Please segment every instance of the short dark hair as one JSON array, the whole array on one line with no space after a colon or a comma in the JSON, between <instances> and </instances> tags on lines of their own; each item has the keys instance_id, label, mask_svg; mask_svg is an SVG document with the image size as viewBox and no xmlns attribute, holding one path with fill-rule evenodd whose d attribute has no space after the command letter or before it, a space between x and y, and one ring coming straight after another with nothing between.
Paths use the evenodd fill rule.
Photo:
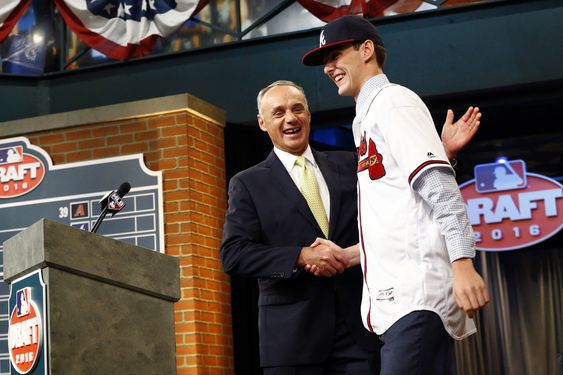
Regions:
<instances>
[{"instance_id":1,"label":"short dark hair","mask_svg":"<svg viewBox=\"0 0 563 375\"><path fill-rule=\"evenodd\" d=\"M387 57L386 49L382 46L374 43L376 61L381 68L383 68L385 62ZM364 42L353 42L352 44L355 50L358 50L359 48Z\"/></svg>"}]
</instances>

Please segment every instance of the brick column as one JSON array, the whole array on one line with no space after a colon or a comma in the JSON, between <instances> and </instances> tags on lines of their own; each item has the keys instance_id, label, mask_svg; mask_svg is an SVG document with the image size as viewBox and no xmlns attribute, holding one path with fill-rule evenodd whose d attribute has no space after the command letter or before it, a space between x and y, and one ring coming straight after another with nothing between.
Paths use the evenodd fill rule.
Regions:
<instances>
[{"instance_id":1,"label":"brick column","mask_svg":"<svg viewBox=\"0 0 563 375\"><path fill-rule=\"evenodd\" d=\"M149 169L162 171L166 254L180 258L182 299L175 305L177 365L177 374L234 374L230 292L230 283L220 264L219 249L226 205L226 187L224 143L224 112L189 95L166 97L165 104L154 103L160 99L77 111L72 113L43 116L42 122L37 118L6 123L16 129L21 127L17 122L28 121L34 124L33 128L47 128L42 131L16 134L28 137L31 143L43 148L51 156L54 164L58 164L138 153L142 153ZM73 124L75 118L81 118L80 123ZM98 120L89 123L88 118ZM100 117L107 118L99 122Z\"/></svg>"}]
</instances>

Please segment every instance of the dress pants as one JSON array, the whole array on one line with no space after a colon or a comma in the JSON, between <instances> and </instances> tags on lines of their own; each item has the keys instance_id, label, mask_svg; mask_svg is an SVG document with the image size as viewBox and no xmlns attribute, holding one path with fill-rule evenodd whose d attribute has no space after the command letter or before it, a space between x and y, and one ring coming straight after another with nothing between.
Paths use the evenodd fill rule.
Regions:
<instances>
[{"instance_id":1,"label":"dress pants","mask_svg":"<svg viewBox=\"0 0 563 375\"><path fill-rule=\"evenodd\" d=\"M384 343L381 352L381 375L455 375L454 348L453 338L447 333L439 316L431 311L422 310L412 312L400 319L387 330L381 338Z\"/></svg>"},{"instance_id":2,"label":"dress pants","mask_svg":"<svg viewBox=\"0 0 563 375\"><path fill-rule=\"evenodd\" d=\"M340 317L336 323L336 327L335 341L330 356L326 361L316 364L297 366L270 367L263 368L265 375L371 375L375 375L379 373L379 353L375 352L369 351L359 346L351 335L345 321ZM306 340L306 333L304 333L304 340Z\"/></svg>"}]
</instances>

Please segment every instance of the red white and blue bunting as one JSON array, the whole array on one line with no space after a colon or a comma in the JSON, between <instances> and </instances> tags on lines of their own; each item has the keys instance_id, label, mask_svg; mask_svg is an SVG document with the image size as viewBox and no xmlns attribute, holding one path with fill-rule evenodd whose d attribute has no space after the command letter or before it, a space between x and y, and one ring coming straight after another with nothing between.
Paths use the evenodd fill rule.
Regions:
<instances>
[{"instance_id":1,"label":"red white and blue bunting","mask_svg":"<svg viewBox=\"0 0 563 375\"><path fill-rule=\"evenodd\" d=\"M338 1L332 0L297 0L307 10L318 18L325 22L329 22L344 15L360 15L366 18L373 18L383 16L383 11L390 6L397 2L399 0L342 0Z\"/></svg>"},{"instance_id":2,"label":"red white and blue bunting","mask_svg":"<svg viewBox=\"0 0 563 375\"><path fill-rule=\"evenodd\" d=\"M210 1L208 0L53 0L68 26L89 46L116 60L124 60L150 54L158 38L168 36Z\"/></svg>"},{"instance_id":3,"label":"red white and blue bunting","mask_svg":"<svg viewBox=\"0 0 563 375\"><path fill-rule=\"evenodd\" d=\"M124 60L149 55L152 51L158 38L165 37L172 33L209 3L209 0L53 0L67 25L76 33L79 38L92 48L115 60ZM296 0L307 10L322 21L328 22L346 14L354 14L369 18L382 17L385 9L398 2L398 0ZM0 0L0 42L7 37L29 5L32 0Z\"/></svg>"}]
</instances>

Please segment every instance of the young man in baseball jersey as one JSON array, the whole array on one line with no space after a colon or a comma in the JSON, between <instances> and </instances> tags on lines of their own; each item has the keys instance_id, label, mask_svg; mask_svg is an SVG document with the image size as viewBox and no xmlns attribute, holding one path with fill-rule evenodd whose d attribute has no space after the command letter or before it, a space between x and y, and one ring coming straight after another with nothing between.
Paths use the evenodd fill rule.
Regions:
<instances>
[{"instance_id":1,"label":"young man in baseball jersey","mask_svg":"<svg viewBox=\"0 0 563 375\"><path fill-rule=\"evenodd\" d=\"M381 36L369 21L357 16L345 16L326 25L321 32L320 47L309 52L302 58L305 65L324 65L324 72L336 85L340 96L353 96L356 101L356 117L353 123L353 132L358 155L358 222L364 286L361 311L365 328L382 336L384 344L381 354L382 365L381 374L454 374L453 339L462 339L475 332L472 316L490 300L484 281L474 268L472 259L475 255L473 234L451 166L445 153L428 110L419 97L407 88L389 82L382 69L386 54Z\"/></svg>"}]
</instances>

